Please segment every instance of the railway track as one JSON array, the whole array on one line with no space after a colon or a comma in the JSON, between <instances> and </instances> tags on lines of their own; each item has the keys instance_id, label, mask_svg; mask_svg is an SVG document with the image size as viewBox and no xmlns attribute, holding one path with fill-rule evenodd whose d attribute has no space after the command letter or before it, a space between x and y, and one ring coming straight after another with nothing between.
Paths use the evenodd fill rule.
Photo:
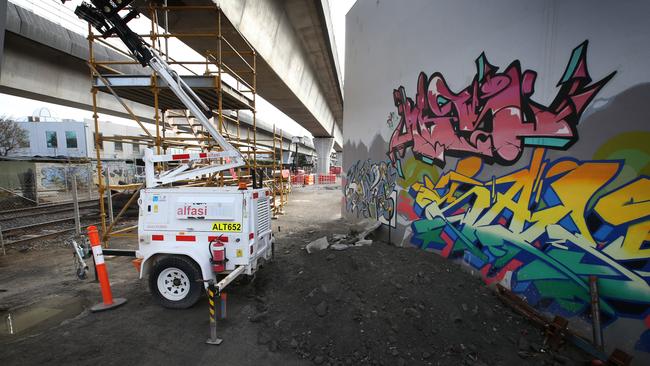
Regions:
<instances>
[{"instance_id":1,"label":"railway track","mask_svg":"<svg viewBox=\"0 0 650 366\"><path fill-rule=\"evenodd\" d=\"M17 239L13 240L5 241L5 246L10 246L14 244L23 243L36 240L43 239L74 231L76 229L73 227L57 230L47 231L43 233L37 234L24 235ZM90 223L82 224L82 226L87 225L98 225L102 223L98 222L92 222Z\"/></svg>"},{"instance_id":2,"label":"railway track","mask_svg":"<svg viewBox=\"0 0 650 366\"><path fill-rule=\"evenodd\" d=\"M33 207L10 210L0 211L0 237L3 241L5 246L9 247L14 244L22 244L56 236L74 231L74 207L72 202L62 203ZM99 200L93 200L79 201L79 214L82 228L89 225L99 225Z\"/></svg>"},{"instance_id":3,"label":"railway track","mask_svg":"<svg viewBox=\"0 0 650 366\"><path fill-rule=\"evenodd\" d=\"M75 230L74 223L74 208L71 202L70 203L60 204L14 210L12 215L4 211L4 216L0 216L0 233L5 246L39 240L70 232ZM79 203L80 219L83 226L87 225L98 220L99 212L97 209L97 200L93 201L85 201Z\"/></svg>"},{"instance_id":4,"label":"railway track","mask_svg":"<svg viewBox=\"0 0 650 366\"><path fill-rule=\"evenodd\" d=\"M55 214L65 212L73 212L74 208L72 202L67 202L65 203L55 204L9 210L4 211L0 211L0 225L4 222L21 218L25 218L43 215ZM79 201L79 209L81 210L98 207L98 200Z\"/></svg>"},{"instance_id":5,"label":"railway track","mask_svg":"<svg viewBox=\"0 0 650 366\"><path fill-rule=\"evenodd\" d=\"M66 222L73 222L75 217L67 217L61 219L51 220L44 222L37 223L3 229L2 232L4 237L12 237L16 235L16 233L23 233L27 231L46 228L46 227ZM82 220L86 218L96 217L96 213L95 215L89 215L81 216L80 219Z\"/></svg>"}]
</instances>

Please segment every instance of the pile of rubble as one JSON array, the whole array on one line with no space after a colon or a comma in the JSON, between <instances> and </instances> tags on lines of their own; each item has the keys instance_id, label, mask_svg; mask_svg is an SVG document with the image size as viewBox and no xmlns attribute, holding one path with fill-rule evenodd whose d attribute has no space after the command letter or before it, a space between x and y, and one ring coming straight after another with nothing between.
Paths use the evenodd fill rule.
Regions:
<instances>
[{"instance_id":1,"label":"pile of rubble","mask_svg":"<svg viewBox=\"0 0 650 366\"><path fill-rule=\"evenodd\" d=\"M309 254L325 249L338 250L345 250L352 246L360 247L359 246L371 245L373 241L367 237L382 225L379 221L374 221L373 223L365 225L364 229L360 233L356 234L356 230L353 229L349 234L334 234L332 237L332 244L329 243L327 236L322 237L313 241L306 246L305 249Z\"/></svg>"},{"instance_id":2,"label":"pile of rubble","mask_svg":"<svg viewBox=\"0 0 650 366\"><path fill-rule=\"evenodd\" d=\"M539 329L501 303L495 294L478 278L468 273L453 263L435 254L413 249L398 248L369 238L378 225L374 224L346 235L321 231L325 236L311 242L303 250L293 251L284 248L285 254L261 270L249 295L257 301L248 308L250 322L259 326L257 343L268 347L269 351L293 353L318 365L567 365L585 362L585 355L572 348L557 352L549 350Z\"/></svg>"}]
</instances>

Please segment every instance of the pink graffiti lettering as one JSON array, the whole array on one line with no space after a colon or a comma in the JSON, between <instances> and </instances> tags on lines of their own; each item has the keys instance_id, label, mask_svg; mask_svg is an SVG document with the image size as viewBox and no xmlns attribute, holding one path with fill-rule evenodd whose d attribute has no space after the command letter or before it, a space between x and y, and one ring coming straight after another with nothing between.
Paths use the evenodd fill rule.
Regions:
<instances>
[{"instance_id":1,"label":"pink graffiti lettering","mask_svg":"<svg viewBox=\"0 0 650 366\"><path fill-rule=\"evenodd\" d=\"M606 83L614 76L615 72L592 84L587 68L586 53L588 42L586 41L574 49L563 76L558 84L559 90L553 101L547 107L532 100L537 72L529 70L522 71L518 60L513 61L503 72L498 73L498 68L488 63L484 53L476 60L477 72L471 84L458 94L450 90L443 76L436 72L428 78L424 72L419 75L415 101L408 97L403 86L393 91L394 102L400 118L391 137L388 155L393 163L404 157L406 149L410 147L417 158L427 163L445 166L445 155L462 157L470 155L478 155L488 162L495 162L509 166L519 159L525 146L541 146L558 149L568 149L578 138L576 127L584 110Z\"/></svg>"}]
</instances>

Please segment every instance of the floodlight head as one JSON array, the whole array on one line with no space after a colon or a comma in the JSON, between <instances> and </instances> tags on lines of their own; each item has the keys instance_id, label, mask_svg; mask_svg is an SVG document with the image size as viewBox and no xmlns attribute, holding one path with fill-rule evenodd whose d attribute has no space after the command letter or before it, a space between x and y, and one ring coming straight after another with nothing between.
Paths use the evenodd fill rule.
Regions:
<instances>
[{"instance_id":1,"label":"floodlight head","mask_svg":"<svg viewBox=\"0 0 650 366\"><path fill-rule=\"evenodd\" d=\"M94 6L108 17L112 16L122 10L134 1L132 0L90 0Z\"/></svg>"},{"instance_id":2,"label":"floodlight head","mask_svg":"<svg viewBox=\"0 0 650 366\"><path fill-rule=\"evenodd\" d=\"M106 38L115 34L123 41L125 45L142 66L147 66L152 57L153 57L150 50L140 36L132 31L127 24L131 20L138 17L139 13L136 9L130 9L128 13L123 18L119 13L132 3L134 0L89 0L89 3L85 1L75 9L75 13L78 17L86 21L93 27L99 31L104 38Z\"/></svg>"},{"instance_id":3,"label":"floodlight head","mask_svg":"<svg viewBox=\"0 0 650 366\"><path fill-rule=\"evenodd\" d=\"M106 22L106 18L102 15L98 9L87 3L84 2L76 8L74 13L80 18L86 21L99 31L103 33L107 31L110 27L108 23Z\"/></svg>"}]
</instances>

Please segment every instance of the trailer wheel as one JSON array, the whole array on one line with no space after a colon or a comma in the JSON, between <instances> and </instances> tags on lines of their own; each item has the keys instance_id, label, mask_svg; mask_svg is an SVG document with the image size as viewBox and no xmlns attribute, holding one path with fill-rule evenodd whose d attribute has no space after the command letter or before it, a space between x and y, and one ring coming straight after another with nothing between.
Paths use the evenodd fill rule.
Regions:
<instances>
[{"instance_id":1,"label":"trailer wheel","mask_svg":"<svg viewBox=\"0 0 650 366\"><path fill-rule=\"evenodd\" d=\"M202 283L196 281L202 279L202 275L200 269L192 260L179 256L170 256L162 259L156 262L149 277L149 283L150 289L156 300L163 306L167 308L178 309L183 309L191 307L199 300L201 293Z\"/></svg>"}]
</instances>

